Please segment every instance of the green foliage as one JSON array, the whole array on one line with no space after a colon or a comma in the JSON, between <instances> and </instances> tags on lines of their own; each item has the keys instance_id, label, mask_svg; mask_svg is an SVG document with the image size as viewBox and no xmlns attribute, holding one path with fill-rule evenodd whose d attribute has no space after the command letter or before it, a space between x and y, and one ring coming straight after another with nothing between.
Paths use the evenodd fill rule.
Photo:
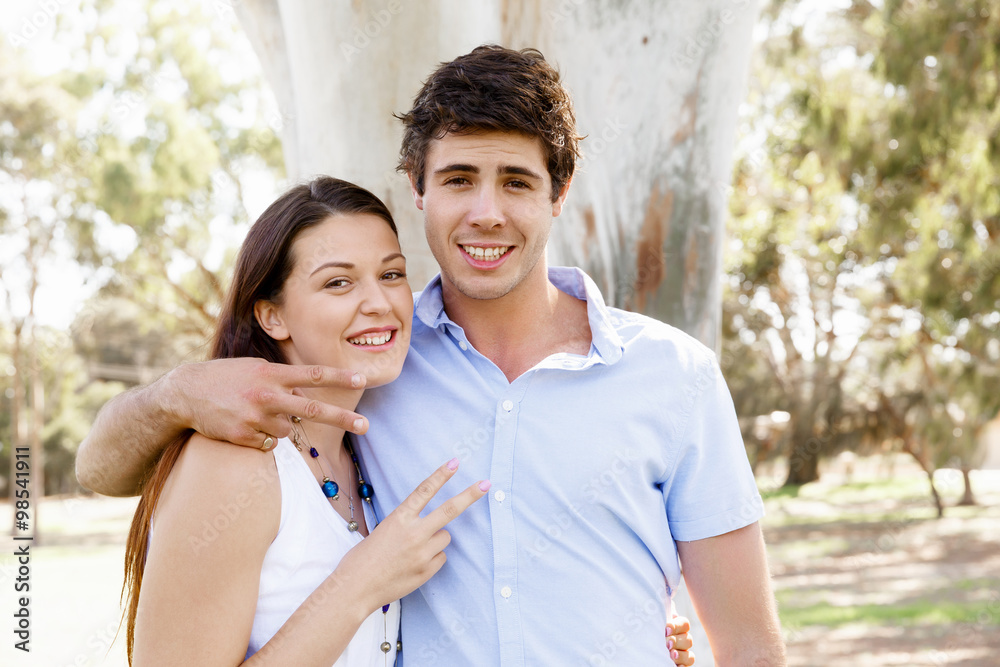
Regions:
<instances>
[{"instance_id":1,"label":"green foliage","mask_svg":"<svg viewBox=\"0 0 1000 667\"><path fill-rule=\"evenodd\" d=\"M935 2L888 1L880 8L859 0L848 8L816 17L803 11L801 2L773 2L764 11L766 34L754 64L744 127L746 153L735 167L724 327L727 367L741 415L783 410L791 414L785 446L793 460L809 440L816 455L847 448L868 451L896 441L932 469L946 463L975 466L975 431L1000 410L1000 196L1000 117L997 45L1000 41L1000 9L969 1Z\"/></svg>"},{"instance_id":2,"label":"green foliage","mask_svg":"<svg viewBox=\"0 0 1000 667\"><path fill-rule=\"evenodd\" d=\"M243 203L246 178L281 175L281 144L271 127L280 122L280 114L267 113L269 101L250 50L231 12L224 18L213 13L213 6L197 2L148 2L143 12L120 0L103 0L67 7L59 14L53 47L63 49L68 67L43 76L4 39L0 47L0 259L4 277L0 290L0 355L14 349L14 331L23 352L9 363L20 370L26 398L35 383L45 388L43 432L48 492L76 488L72 478L73 456L101 402L125 385L101 380L148 381L151 375L182 360L202 357L223 297L227 262L249 222ZM38 286L71 264L100 289L78 315L73 327L75 343L50 341L54 334L37 323L35 303ZM29 399L20 413L34 429Z\"/></svg>"}]
</instances>

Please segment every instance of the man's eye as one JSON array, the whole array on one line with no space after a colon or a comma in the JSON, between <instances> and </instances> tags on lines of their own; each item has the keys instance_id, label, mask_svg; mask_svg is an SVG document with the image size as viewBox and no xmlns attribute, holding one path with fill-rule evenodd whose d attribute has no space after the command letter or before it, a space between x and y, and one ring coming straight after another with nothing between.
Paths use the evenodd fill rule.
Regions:
<instances>
[{"instance_id":1,"label":"man's eye","mask_svg":"<svg viewBox=\"0 0 1000 667\"><path fill-rule=\"evenodd\" d=\"M530 185L524 181L520 180L513 180L508 182L508 185L512 186L516 189L529 189Z\"/></svg>"},{"instance_id":2,"label":"man's eye","mask_svg":"<svg viewBox=\"0 0 1000 667\"><path fill-rule=\"evenodd\" d=\"M468 179L461 177L452 177L445 181L445 185L465 185L469 183Z\"/></svg>"}]
</instances>

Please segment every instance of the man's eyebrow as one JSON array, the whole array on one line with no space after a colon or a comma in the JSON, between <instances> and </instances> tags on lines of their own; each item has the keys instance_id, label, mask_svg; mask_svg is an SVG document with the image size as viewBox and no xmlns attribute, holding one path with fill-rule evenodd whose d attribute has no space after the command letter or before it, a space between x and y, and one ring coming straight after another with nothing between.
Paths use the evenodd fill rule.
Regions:
<instances>
[{"instance_id":1,"label":"man's eyebrow","mask_svg":"<svg viewBox=\"0 0 1000 667\"><path fill-rule=\"evenodd\" d=\"M434 171L434 174L437 175L455 172L462 172L479 174L480 169L474 165L468 164L452 164L440 168Z\"/></svg>"},{"instance_id":2,"label":"man's eyebrow","mask_svg":"<svg viewBox=\"0 0 1000 667\"><path fill-rule=\"evenodd\" d=\"M498 175L519 175L538 180L543 180L542 176L536 172L527 168L511 165L500 165L497 169ZM476 174L480 173L479 167L469 164L456 163L442 167L434 171L434 175L441 175L449 173L459 172Z\"/></svg>"},{"instance_id":3,"label":"man's eyebrow","mask_svg":"<svg viewBox=\"0 0 1000 667\"><path fill-rule=\"evenodd\" d=\"M501 165L497 170L499 175L509 174L510 175L519 175L524 176L538 180L543 180L541 175L527 168L510 165Z\"/></svg>"}]
</instances>

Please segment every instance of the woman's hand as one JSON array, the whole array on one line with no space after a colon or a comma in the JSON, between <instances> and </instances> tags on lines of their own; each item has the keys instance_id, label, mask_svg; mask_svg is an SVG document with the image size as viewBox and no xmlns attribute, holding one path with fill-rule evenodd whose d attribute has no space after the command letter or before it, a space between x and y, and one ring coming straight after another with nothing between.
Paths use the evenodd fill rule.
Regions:
<instances>
[{"instance_id":1,"label":"woman's hand","mask_svg":"<svg viewBox=\"0 0 1000 667\"><path fill-rule=\"evenodd\" d=\"M690 649L694 646L690 634L690 624L687 618L680 616L674 616L666 625L666 639L671 658L677 666L689 667L695 663L695 653Z\"/></svg>"},{"instance_id":2,"label":"woman's hand","mask_svg":"<svg viewBox=\"0 0 1000 667\"><path fill-rule=\"evenodd\" d=\"M479 481L443 503L425 517L419 516L430 500L454 474L458 467L458 459L453 459L438 469L415 489L406 500L371 532L369 536L348 552L337 569L337 574L352 577L362 577L368 582L363 593L368 601L367 607L372 611L411 592L424 583L442 567L446 560L444 549L451 542L450 534L442 528L484 495L490 488L489 480Z\"/></svg>"}]
</instances>

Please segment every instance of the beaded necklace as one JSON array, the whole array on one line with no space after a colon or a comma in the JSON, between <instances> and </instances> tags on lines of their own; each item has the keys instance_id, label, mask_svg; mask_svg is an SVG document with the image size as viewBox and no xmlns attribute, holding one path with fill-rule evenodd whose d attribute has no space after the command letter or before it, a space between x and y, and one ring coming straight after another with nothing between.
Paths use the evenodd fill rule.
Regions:
<instances>
[{"instance_id":1,"label":"beaded necklace","mask_svg":"<svg viewBox=\"0 0 1000 667\"><path fill-rule=\"evenodd\" d=\"M326 474L319 458L319 453L310 443L304 429L299 430L301 419L293 415L288 416L292 424L291 440L299 451L303 451L302 439L308 447L310 456L316 463L322 477L320 485L324 495L332 501L337 501L339 497L339 486L336 481ZM359 497L371 506L374 495L373 487L364 480L360 468L359 462L349 437L345 432L343 444L351 458L358 476L358 482L357 489ZM387 616L390 604L385 604L382 608L383 616L384 640L379 648L383 652L386 666L392 646L388 641ZM347 527L350 532L356 532L359 526L355 519L355 511L353 497L349 489L348 494L348 504L351 517ZM402 648L402 641L396 641L397 657Z\"/></svg>"}]
</instances>

